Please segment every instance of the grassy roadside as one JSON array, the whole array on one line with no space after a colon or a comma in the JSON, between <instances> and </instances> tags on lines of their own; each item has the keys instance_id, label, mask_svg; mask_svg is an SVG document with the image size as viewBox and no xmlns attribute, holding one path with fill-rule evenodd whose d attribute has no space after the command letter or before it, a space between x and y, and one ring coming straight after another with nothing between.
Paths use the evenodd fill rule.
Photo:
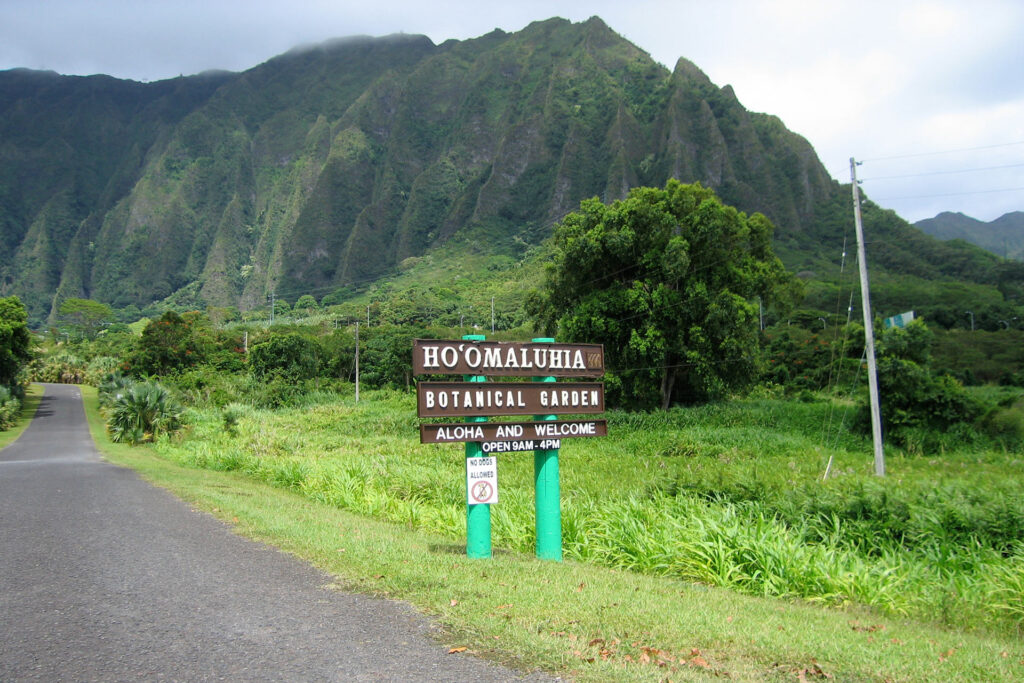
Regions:
<instances>
[{"instance_id":1,"label":"grassy roadside","mask_svg":"<svg viewBox=\"0 0 1024 683\"><path fill-rule=\"evenodd\" d=\"M467 561L463 548L450 540L317 504L288 491L269 487L240 474L188 469L158 457L153 450L109 443L97 412L95 390L83 386L87 414L96 444L110 461L137 469L144 477L234 525L240 533L290 551L337 576L337 587L404 599L446 626L445 644L525 669L536 667L582 680L699 680L726 676L738 680L834 678L838 680L1015 680L1024 679L1024 646L1010 637L958 632L919 623L880 617L869 612L828 610L801 603L757 598L680 582L572 563L542 563L523 555L499 552L493 561Z\"/></svg>"},{"instance_id":2,"label":"grassy roadside","mask_svg":"<svg viewBox=\"0 0 1024 683\"><path fill-rule=\"evenodd\" d=\"M24 400L22 402L21 415L16 425L8 430L0 432L0 450L17 440L33 419L41 401L44 391L42 386L38 384L32 384L27 388Z\"/></svg>"}]
</instances>

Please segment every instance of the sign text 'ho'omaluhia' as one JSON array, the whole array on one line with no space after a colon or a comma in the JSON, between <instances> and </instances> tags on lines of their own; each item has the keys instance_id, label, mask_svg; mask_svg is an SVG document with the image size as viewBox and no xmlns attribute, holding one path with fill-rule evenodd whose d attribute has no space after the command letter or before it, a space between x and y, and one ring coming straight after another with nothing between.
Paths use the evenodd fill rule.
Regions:
<instances>
[{"instance_id":1,"label":"sign text 'ho'omaluhia'","mask_svg":"<svg viewBox=\"0 0 1024 683\"><path fill-rule=\"evenodd\" d=\"M601 413L605 411L603 383L538 383L516 382L491 383L453 382L420 382L417 386L417 408L419 417L463 417L517 415L544 415Z\"/></svg>"},{"instance_id":2,"label":"sign text 'ho'omaluhia'","mask_svg":"<svg viewBox=\"0 0 1024 683\"><path fill-rule=\"evenodd\" d=\"M566 377L597 377L604 374L603 344L575 344L428 340L416 339L413 343L413 362L414 374L456 374L481 376L543 376Z\"/></svg>"}]
</instances>

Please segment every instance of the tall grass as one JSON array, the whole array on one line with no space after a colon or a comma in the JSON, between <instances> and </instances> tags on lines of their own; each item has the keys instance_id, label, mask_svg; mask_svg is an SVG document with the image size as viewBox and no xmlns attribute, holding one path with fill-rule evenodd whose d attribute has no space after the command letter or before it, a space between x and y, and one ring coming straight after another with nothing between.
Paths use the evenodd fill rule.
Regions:
<instances>
[{"instance_id":1,"label":"tall grass","mask_svg":"<svg viewBox=\"0 0 1024 683\"><path fill-rule=\"evenodd\" d=\"M868 444L847 434L823 446L821 431L827 405L776 401L744 401L650 414L609 413L609 438L564 440L561 458L563 539L566 557L611 567L731 588L758 595L781 596L832 605L863 604L891 613L926 618L960 626L1024 630L1024 517L1019 454L993 452L929 458L889 457L890 476L883 482L872 477ZM460 447L419 445L413 398L397 392L372 392L360 404L323 395L299 409L272 410L232 407L232 429L225 429L225 415L217 409L191 409L185 437L158 441L159 452L193 466L242 472L333 506L465 539L464 458ZM491 508L494 545L530 554L534 543L532 459L527 453L499 456L501 502ZM828 457L834 460L831 479L820 481Z\"/></svg>"}]
</instances>

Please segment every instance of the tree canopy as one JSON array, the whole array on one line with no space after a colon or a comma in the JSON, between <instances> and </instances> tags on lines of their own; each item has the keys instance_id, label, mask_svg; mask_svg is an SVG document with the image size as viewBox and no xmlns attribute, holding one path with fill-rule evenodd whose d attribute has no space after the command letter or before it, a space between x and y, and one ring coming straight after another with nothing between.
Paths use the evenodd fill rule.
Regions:
<instances>
[{"instance_id":1,"label":"tree canopy","mask_svg":"<svg viewBox=\"0 0 1024 683\"><path fill-rule=\"evenodd\" d=\"M527 310L544 332L558 334L560 341L597 342L605 345L609 402L636 408L669 407L673 401L693 403L708 400L749 384L756 376L760 297L764 306L792 301L799 283L789 276L771 249L772 223L760 213L749 216L723 204L711 189L670 180L664 188L635 188L625 199L606 206L595 198L582 202L580 210L568 215L554 231L555 256L540 290L535 290L527 300Z\"/></svg>"},{"instance_id":2,"label":"tree canopy","mask_svg":"<svg viewBox=\"0 0 1024 683\"><path fill-rule=\"evenodd\" d=\"M192 314L184 317L172 311L167 311L158 319L149 322L144 329L134 351L129 355L126 364L134 375L145 375L150 374L165 375L191 367L203 361L208 352L209 342L197 316Z\"/></svg>"},{"instance_id":3,"label":"tree canopy","mask_svg":"<svg viewBox=\"0 0 1024 683\"><path fill-rule=\"evenodd\" d=\"M31 359L30 335L27 325L27 312L25 307L17 296L0 298L0 385L14 387L16 377L21 368Z\"/></svg>"},{"instance_id":4,"label":"tree canopy","mask_svg":"<svg viewBox=\"0 0 1024 683\"><path fill-rule=\"evenodd\" d=\"M79 337L87 339L95 338L102 326L114 319L113 311L109 305L89 299L77 298L69 298L62 301L58 309L58 314L61 320L71 326Z\"/></svg>"}]
</instances>

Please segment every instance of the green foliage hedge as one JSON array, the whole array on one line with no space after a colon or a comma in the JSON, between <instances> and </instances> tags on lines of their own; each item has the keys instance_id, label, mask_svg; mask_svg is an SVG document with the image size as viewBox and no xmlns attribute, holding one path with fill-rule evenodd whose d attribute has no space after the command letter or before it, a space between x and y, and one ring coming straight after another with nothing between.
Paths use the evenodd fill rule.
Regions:
<instances>
[{"instance_id":1,"label":"green foliage hedge","mask_svg":"<svg viewBox=\"0 0 1024 683\"><path fill-rule=\"evenodd\" d=\"M21 401L13 395L10 389L6 386L0 385L0 431L5 431L14 426L20 416L21 406Z\"/></svg>"}]
</instances>

